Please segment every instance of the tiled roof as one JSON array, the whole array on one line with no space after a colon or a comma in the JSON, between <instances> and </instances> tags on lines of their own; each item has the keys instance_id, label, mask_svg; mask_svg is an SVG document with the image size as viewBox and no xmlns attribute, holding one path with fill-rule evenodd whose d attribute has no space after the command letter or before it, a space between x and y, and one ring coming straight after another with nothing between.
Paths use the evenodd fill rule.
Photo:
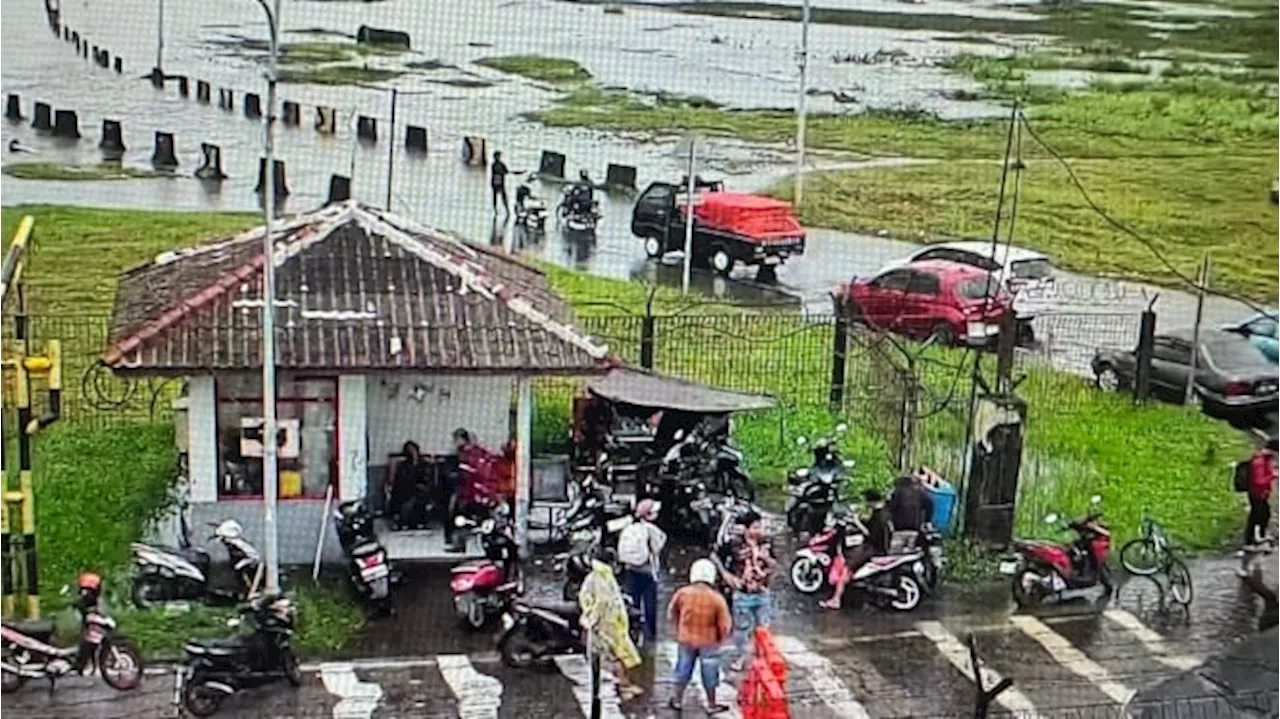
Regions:
<instances>
[{"instance_id":1,"label":"tiled roof","mask_svg":"<svg viewBox=\"0 0 1280 719\"><path fill-rule=\"evenodd\" d=\"M385 211L349 201L280 222L275 228L277 355L279 367L294 369L414 369L448 371L580 372L606 369L611 363L607 350L575 327L569 306L550 288L542 272L497 251L479 247ZM118 370L186 371L261 368L262 226L220 242L161 255L152 262L127 270L119 279L105 363Z\"/></svg>"}]
</instances>

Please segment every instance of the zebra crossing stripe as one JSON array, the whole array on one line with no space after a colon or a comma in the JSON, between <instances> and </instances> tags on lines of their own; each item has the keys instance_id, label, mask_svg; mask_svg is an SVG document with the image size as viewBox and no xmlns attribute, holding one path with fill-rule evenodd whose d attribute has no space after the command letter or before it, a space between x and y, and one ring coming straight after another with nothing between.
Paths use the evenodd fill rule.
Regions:
<instances>
[{"instance_id":1,"label":"zebra crossing stripe","mask_svg":"<svg viewBox=\"0 0 1280 719\"><path fill-rule=\"evenodd\" d=\"M1103 613L1106 618L1121 626L1138 640L1152 655L1153 659L1170 667L1182 671L1188 670L1198 666L1203 662L1194 656L1171 653L1166 639L1145 625L1130 612L1120 609L1108 609Z\"/></svg>"},{"instance_id":2,"label":"zebra crossing stripe","mask_svg":"<svg viewBox=\"0 0 1280 719\"><path fill-rule=\"evenodd\" d=\"M856 701L851 691L836 675L832 662L826 657L813 652L802 640L791 636L776 636L775 641L776 646L788 662L805 671L807 680L817 694L835 714L843 719L869 719L869 714L862 704Z\"/></svg>"},{"instance_id":3,"label":"zebra crossing stripe","mask_svg":"<svg viewBox=\"0 0 1280 719\"><path fill-rule=\"evenodd\" d=\"M1035 618L1023 615L1015 615L1010 618L1011 622L1039 644L1060 664L1070 671L1088 680L1115 702L1124 706L1136 692L1115 679L1106 669L1079 650L1066 639Z\"/></svg>"},{"instance_id":4,"label":"zebra crossing stripe","mask_svg":"<svg viewBox=\"0 0 1280 719\"><path fill-rule=\"evenodd\" d=\"M590 664L583 655L558 655L553 658L558 669L573 684L573 693L584 715L590 718L592 701ZM602 719L625 719L621 706L615 678L605 666L601 671L600 694Z\"/></svg>"},{"instance_id":5,"label":"zebra crossing stripe","mask_svg":"<svg viewBox=\"0 0 1280 719\"><path fill-rule=\"evenodd\" d=\"M378 705L383 695L383 691L377 683L362 682L357 676L353 665L341 663L328 663L320 665L320 678L327 691L339 697L339 701L333 708L333 719L369 719Z\"/></svg>"},{"instance_id":6,"label":"zebra crossing stripe","mask_svg":"<svg viewBox=\"0 0 1280 719\"><path fill-rule=\"evenodd\" d=\"M970 661L968 649L938 621L921 621L916 626L925 637L932 641L943 656L965 676L971 680L975 676ZM1013 685L998 695L995 701L1016 714L1021 719L1042 719L1031 700ZM978 667L982 674L984 686L992 687L1003 679L997 672L985 666Z\"/></svg>"},{"instance_id":7,"label":"zebra crossing stripe","mask_svg":"<svg viewBox=\"0 0 1280 719\"><path fill-rule=\"evenodd\" d=\"M466 655L439 655L437 659L437 667L457 701L457 711L460 719L496 719L501 702L503 687L502 682L494 677L478 672Z\"/></svg>"},{"instance_id":8,"label":"zebra crossing stripe","mask_svg":"<svg viewBox=\"0 0 1280 719\"><path fill-rule=\"evenodd\" d=\"M716 692L717 703L727 706L728 711L713 715L718 719L741 719L741 713L738 703L736 687L725 681L725 673L728 663L722 659L721 666L721 680ZM666 640L659 643L655 654L660 675L671 676L674 672L678 656L678 647L675 641ZM709 704L705 690L701 683L699 674L696 669L689 688L697 692L699 704L705 711Z\"/></svg>"}]
</instances>

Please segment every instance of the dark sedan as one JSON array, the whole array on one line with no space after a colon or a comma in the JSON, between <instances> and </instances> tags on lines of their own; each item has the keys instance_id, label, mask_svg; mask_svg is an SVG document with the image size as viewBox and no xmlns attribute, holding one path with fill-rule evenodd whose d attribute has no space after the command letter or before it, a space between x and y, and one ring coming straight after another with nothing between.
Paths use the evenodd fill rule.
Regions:
<instances>
[{"instance_id":1,"label":"dark sedan","mask_svg":"<svg viewBox=\"0 0 1280 719\"><path fill-rule=\"evenodd\" d=\"M1199 350L1196 354L1192 402L1200 405L1205 413L1238 426L1267 428L1275 425L1277 409L1277 371L1249 340L1237 334L1218 330L1201 329ZM1186 396L1186 386L1192 371L1193 334L1190 329L1154 336L1150 386L1154 397L1181 404ZM1098 386L1103 389L1122 390L1133 386L1136 370L1136 351L1099 349L1091 363Z\"/></svg>"}]
</instances>

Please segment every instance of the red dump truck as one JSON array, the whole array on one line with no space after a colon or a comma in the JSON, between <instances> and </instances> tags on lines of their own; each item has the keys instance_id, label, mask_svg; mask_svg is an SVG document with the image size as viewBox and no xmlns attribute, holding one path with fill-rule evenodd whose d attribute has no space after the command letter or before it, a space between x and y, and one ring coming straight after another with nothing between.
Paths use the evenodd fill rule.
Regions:
<instances>
[{"instance_id":1,"label":"red dump truck","mask_svg":"<svg viewBox=\"0 0 1280 719\"><path fill-rule=\"evenodd\" d=\"M725 191L722 183L696 181L692 246L694 263L703 263L719 274L728 276L737 263L759 267L761 273L770 273L789 258L804 253L806 233L787 202L749 193ZM646 252L650 257L659 258L671 251L683 251L685 242L687 186L658 182L648 186L636 200L630 227L634 235L644 239Z\"/></svg>"}]
</instances>

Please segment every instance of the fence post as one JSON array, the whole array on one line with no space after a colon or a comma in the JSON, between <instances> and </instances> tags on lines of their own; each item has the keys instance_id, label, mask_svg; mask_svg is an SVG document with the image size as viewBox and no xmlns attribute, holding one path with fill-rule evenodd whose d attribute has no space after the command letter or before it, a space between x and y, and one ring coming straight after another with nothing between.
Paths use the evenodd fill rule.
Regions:
<instances>
[{"instance_id":1,"label":"fence post","mask_svg":"<svg viewBox=\"0 0 1280 719\"><path fill-rule=\"evenodd\" d=\"M845 305L841 297L833 293L832 298L835 318L834 329L832 359L832 368L829 401L829 412L836 413L843 408L845 386L849 323Z\"/></svg>"},{"instance_id":2,"label":"fence post","mask_svg":"<svg viewBox=\"0 0 1280 719\"><path fill-rule=\"evenodd\" d=\"M1134 395L1135 401L1144 402L1150 398L1150 378L1156 322L1156 314L1150 306L1141 314L1140 332L1137 350L1137 366L1135 374Z\"/></svg>"},{"instance_id":3,"label":"fence post","mask_svg":"<svg viewBox=\"0 0 1280 719\"><path fill-rule=\"evenodd\" d=\"M1010 312L1004 315L1000 321L997 345L997 364L996 373L997 377L996 392L1002 394L1010 392L1012 387L1012 376L1015 353L1017 328L1014 314Z\"/></svg>"},{"instance_id":4,"label":"fence post","mask_svg":"<svg viewBox=\"0 0 1280 719\"><path fill-rule=\"evenodd\" d=\"M640 347L640 362L643 369L653 370L654 356L655 318L652 311L652 306L655 290L651 288L646 303L645 314L642 319Z\"/></svg>"}]
</instances>

